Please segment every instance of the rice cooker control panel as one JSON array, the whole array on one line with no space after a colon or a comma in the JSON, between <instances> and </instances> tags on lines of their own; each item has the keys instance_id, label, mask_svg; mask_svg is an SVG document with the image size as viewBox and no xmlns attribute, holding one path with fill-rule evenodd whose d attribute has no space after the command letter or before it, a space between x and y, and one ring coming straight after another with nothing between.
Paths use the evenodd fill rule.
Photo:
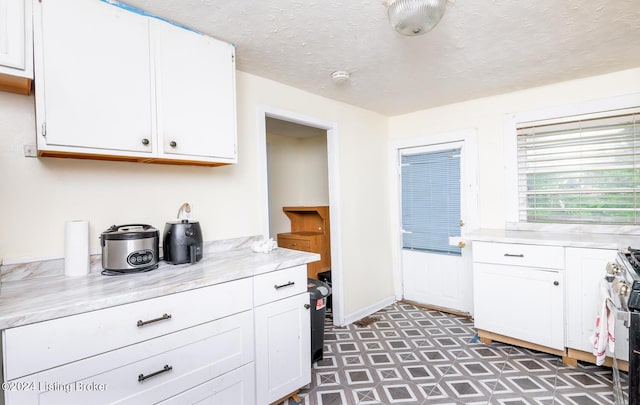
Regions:
<instances>
[{"instance_id":1,"label":"rice cooker control panel","mask_svg":"<svg viewBox=\"0 0 640 405\"><path fill-rule=\"evenodd\" d=\"M138 266L147 265L154 260L154 254L152 250L146 249L148 250L142 250L133 252L128 255L127 260L128 264L132 266Z\"/></svg>"}]
</instances>

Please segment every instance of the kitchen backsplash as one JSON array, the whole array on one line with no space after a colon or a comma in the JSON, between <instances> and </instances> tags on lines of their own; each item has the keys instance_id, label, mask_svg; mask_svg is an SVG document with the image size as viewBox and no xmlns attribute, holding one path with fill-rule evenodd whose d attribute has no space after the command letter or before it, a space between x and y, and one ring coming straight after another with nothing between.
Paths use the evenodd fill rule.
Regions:
<instances>
[{"instance_id":1,"label":"kitchen backsplash","mask_svg":"<svg viewBox=\"0 0 640 405\"><path fill-rule=\"evenodd\" d=\"M61 276L64 274L64 258L20 263L5 265L0 265L0 282L17 281L42 277ZM250 248L252 242L263 239L258 235L256 236L244 237L215 241L205 242L203 246L204 250L203 255L206 257L220 252L245 248ZM100 254L95 254L90 256L90 273L98 273L102 271L102 262Z\"/></svg>"}]
</instances>

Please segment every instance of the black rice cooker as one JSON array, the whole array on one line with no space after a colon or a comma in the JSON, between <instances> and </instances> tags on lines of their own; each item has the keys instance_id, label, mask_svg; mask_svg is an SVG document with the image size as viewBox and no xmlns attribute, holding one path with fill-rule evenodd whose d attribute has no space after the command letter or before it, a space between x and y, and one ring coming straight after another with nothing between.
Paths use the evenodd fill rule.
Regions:
<instances>
[{"instance_id":1,"label":"black rice cooker","mask_svg":"<svg viewBox=\"0 0 640 405\"><path fill-rule=\"evenodd\" d=\"M127 224L125 225L113 225L101 234L102 262L103 274L109 275L148 271L158 268L159 256L159 233L157 229L150 225L142 224Z\"/></svg>"}]
</instances>

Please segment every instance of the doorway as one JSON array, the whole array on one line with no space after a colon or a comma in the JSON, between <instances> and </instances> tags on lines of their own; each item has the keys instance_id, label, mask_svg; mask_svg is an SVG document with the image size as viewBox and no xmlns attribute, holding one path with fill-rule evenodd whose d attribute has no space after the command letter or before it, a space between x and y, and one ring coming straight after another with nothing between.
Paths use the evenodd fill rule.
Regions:
<instances>
[{"instance_id":1,"label":"doorway","mask_svg":"<svg viewBox=\"0 0 640 405\"><path fill-rule=\"evenodd\" d=\"M265 237L276 238L278 233L290 232L291 222L282 210L283 206L329 206L331 227L330 232L332 303L333 324L339 326L344 324L341 263L340 258L340 216L338 191L337 130L335 123L329 122L287 111L264 106L259 108L258 115L259 155L261 159L262 194L263 202L263 233Z\"/></svg>"},{"instance_id":2,"label":"doorway","mask_svg":"<svg viewBox=\"0 0 640 405\"><path fill-rule=\"evenodd\" d=\"M269 215L269 232L272 237L290 231L290 220L283 212L282 207L289 206L329 206L327 139L327 130L282 120L270 117L266 117L266 124L267 164L268 175Z\"/></svg>"},{"instance_id":3,"label":"doorway","mask_svg":"<svg viewBox=\"0 0 640 405\"><path fill-rule=\"evenodd\" d=\"M413 139L395 143L392 148L398 194L396 212L398 217L397 246L397 271L396 280L400 287L399 295L405 300L454 313L473 314L471 250L464 235L477 227L477 144L475 132L471 130Z\"/></svg>"}]
</instances>

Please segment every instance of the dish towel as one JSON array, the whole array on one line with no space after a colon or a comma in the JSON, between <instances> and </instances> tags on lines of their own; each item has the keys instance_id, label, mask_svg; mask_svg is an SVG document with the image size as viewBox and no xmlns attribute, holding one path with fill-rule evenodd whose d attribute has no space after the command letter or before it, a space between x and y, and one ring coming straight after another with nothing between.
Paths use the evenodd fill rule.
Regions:
<instances>
[{"instance_id":1,"label":"dish towel","mask_svg":"<svg viewBox=\"0 0 640 405\"><path fill-rule=\"evenodd\" d=\"M614 353L615 345L614 328L615 330L615 315L613 311L609 309L609 305L614 306L611 296L608 282L603 278L599 284L600 294L602 301L600 312L596 317L594 335L590 338L593 345L593 353L596 357L596 364L599 366L605 362L607 347L610 353Z\"/></svg>"}]
</instances>

